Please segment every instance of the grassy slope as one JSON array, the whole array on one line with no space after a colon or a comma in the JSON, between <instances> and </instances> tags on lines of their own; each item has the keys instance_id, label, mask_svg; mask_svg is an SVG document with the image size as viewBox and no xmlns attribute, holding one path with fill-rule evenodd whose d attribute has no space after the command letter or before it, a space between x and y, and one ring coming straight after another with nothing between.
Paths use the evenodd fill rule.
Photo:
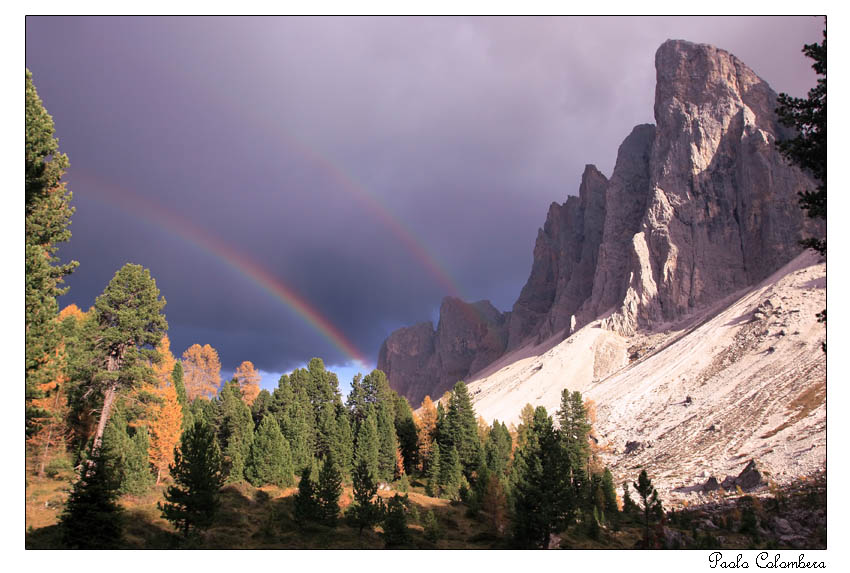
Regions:
<instances>
[{"instance_id":1,"label":"grassy slope","mask_svg":"<svg viewBox=\"0 0 850 573\"><path fill-rule=\"evenodd\" d=\"M342 519L334 529L319 525L303 528L296 525L293 518L295 488L282 489L272 486L255 488L247 484L227 485L222 491L222 507L215 524L197 540L188 542L175 535L170 524L161 517L156 503L161 501L165 485L157 486L143 497L123 496L121 503L125 510L125 548L132 549L200 548L207 549L376 549L385 547L380 527L373 531L364 531L362 537ZM421 487L413 487L409 493L410 505L416 507L421 521L429 510L434 511L443 534L436 544L425 539L422 524L408 520L412 541L409 547L421 549L492 549L509 547L507 540L496 534L489 524L486 515L470 516L465 505L426 496ZM33 549L62 548L57 524L68 491L70 474L54 478L28 477L26 492L26 547ZM722 509L693 508L683 514L668 515L668 527L688 535L694 532L694 525L707 519L720 526L705 532L701 526L696 541L689 541L687 547L703 544L716 548L782 547L769 539L755 539L739 532L741 512L735 505ZM643 536L639 525L630 524L617 531L602 528L597 539L591 539L579 527L572 527L560 536L560 547L576 549L633 549ZM783 494L785 513L802 504L825 507L825 487L786 490ZM762 522L768 523L776 516L769 498L763 502ZM825 528L808 540L806 547L825 547ZM347 486L339 502L343 510L351 503L351 488ZM392 492L380 492L382 497L390 497Z\"/></svg>"}]
</instances>

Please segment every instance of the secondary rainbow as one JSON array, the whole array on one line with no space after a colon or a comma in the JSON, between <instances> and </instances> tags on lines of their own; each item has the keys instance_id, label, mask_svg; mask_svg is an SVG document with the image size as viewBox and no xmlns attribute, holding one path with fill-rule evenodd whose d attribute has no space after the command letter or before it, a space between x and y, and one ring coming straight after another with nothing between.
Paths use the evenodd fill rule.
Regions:
<instances>
[{"instance_id":1,"label":"secondary rainbow","mask_svg":"<svg viewBox=\"0 0 850 573\"><path fill-rule=\"evenodd\" d=\"M196 226L189 220L153 202L151 198L142 198L132 192L117 185L104 183L100 178L87 173L82 173L78 169L73 171L74 179L81 179L87 184L84 188L128 213L149 222L212 255L221 262L273 296L296 314L346 356L368 369L368 362L352 341L348 340L339 328L290 287L243 253ZM103 187L109 188L108 193Z\"/></svg>"}]
</instances>

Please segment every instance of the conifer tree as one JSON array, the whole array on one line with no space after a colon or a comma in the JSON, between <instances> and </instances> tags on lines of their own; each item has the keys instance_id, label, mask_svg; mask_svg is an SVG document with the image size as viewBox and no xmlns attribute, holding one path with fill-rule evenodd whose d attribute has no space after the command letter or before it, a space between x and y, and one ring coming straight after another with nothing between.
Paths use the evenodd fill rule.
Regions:
<instances>
[{"instance_id":1,"label":"conifer tree","mask_svg":"<svg viewBox=\"0 0 850 573\"><path fill-rule=\"evenodd\" d=\"M342 492L342 476L338 466L333 458L332 454L328 454L325 459L319 474L316 489L316 496L318 507L318 517L320 522L327 526L332 527L336 526L339 510L339 498Z\"/></svg>"},{"instance_id":2,"label":"conifer tree","mask_svg":"<svg viewBox=\"0 0 850 573\"><path fill-rule=\"evenodd\" d=\"M255 426L258 426L266 416L271 414L272 398L268 390L262 389L254 401L251 406L251 411Z\"/></svg>"},{"instance_id":3,"label":"conifer tree","mask_svg":"<svg viewBox=\"0 0 850 573\"><path fill-rule=\"evenodd\" d=\"M377 406L378 457L378 477L385 481L392 481L395 474L396 462L396 452L398 448L398 442L390 403L383 402L379 402Z\"/></svg>"},{"instance_id":4,"label":"conifer tree","mask_svg":"<svg viewBox=\"0 0 850 573\"><path fill-rule=\"evenodd\" d=\"M353 472L353 493L354 501L349 511L354 526L358 528L358 535L361 536L363 528L371 528L382 520L383 508L381 498L376 496L377 490L377 483L364 460L355 465Z\"/></svg>"},{"instance_id":5,"label":"conifer tree","mask_svg":"<svg viewBox=\"0 0 850 573\"><path fill-rule=\"evenodd\" d=\"M417 429L410 404L405 397L393 393L393 397L395 404L395 419L394 424L399 446L403 460L404 472L409 474L418 464L418 440Z\"/></svg>"},{"instance_id":6,"label":"conifer tree","mask_svg":"<svg viewBox=\"0 0 850 573\"><path fill-rule=\"evenodd\" d=\"M245 479L246 464L249 458L254 426L250 409L242 400L241 390L236 382L232 381L225 385L216 401L218 438L224 455L225 463L229 468L227 482L238 482Z\"/></svg>"},{"instance_id":7,"label":"conifer tree","mask_svg":"<svg viewBox=\"0 0 850 573\"><path fill-rule=\"evenodd\" d=\"M351 474L354 456L354 439L348 416L344 408L340 405L336 409L335 431L333 437L333 444L332 453L337 461L344 480Z\"/></svg>"},{"instance_id":8,"label":"conifer tree","mask_svg":"<svg viewBox=\"0 0 850 573\"><path fill-rule=\"evenodd\" d=\"M300 525L304 525L309 522L314 521L319 517L320 511L315 489L315 484L312 480L311 476L312 470L312 466L304 466L300 474L300 478L298 486L298 491L294 498L294 517L296 522Z\"/></svg>"},{"instance_id":9,"label":"conifer tree","mask_svg":"<svg viewBox=\"0 0 850 573\"><path fill-rule=\"evenodd\" d=\"M175 360L175 362L171 378L175 388L180 405L185 410L188 405L188 400L185 387L183 380L183 369L182 364L179 360Z\"/></svg>"},{"instance_id":10,"label":"conifer tree","mask_svg":"<svg viewBox=\"0 0 850 573\"><path fill-rule=\"evenodd\" d=\"M535 409L529 402L521 409L520 416L520 423L517 428L516 442L518 447L524 444L528 433L531 427L532 427Z\"/></svg>"},{"instance_id":11,"label":"conifer tree","mask_svg":"<svg viewBox=\"0 0 850 573\"><path fill-rule=\"evenodd\" d=\"M168 487L164 495L166 502L157 504L164 518L171 522L177 530L182 531L185 536L196 530L204 529L210 526L220 506L219 492L225 480L222 457L213 428L201 422L197 422L182 434L180 446L175 450L174 462L169 469L175 485Z\"/></svg>"},{"instance_id":12,"label":"conifer tree","mask_svg":"<svg viewBox=\"0 0 850 573\"><path fill-rule=\"evenodd\" d=\"M818 183L815 190L808 189L800 193L800 206L806 210L808 217L826 221L827 213L827 85L826 77L827 63L826 29L823 30L823 42L804 45L802 52L814 61L812 67L818 76L816 87L809 90L807 98L796 98L782 92L778 98L776 111L781 123L796 130L798 135L790 139L778 142L778 148L784 157L812 174ZM801 242L826 258L826 238L810 237ZM825 323L827 319L826 308L816 315L819 322ZM822 350L826 353L826 341L822 345Z\"/></svg>"},{"instance_id":13,"label":"conifer tree","mask_svg":"<svg viewBox=\"0 0 850 573\"><path fill-rule=\"evenodd\" d=\"M647 474L645 470L641 470L638 481L634 483L634 487L640 496L643 507L644 529L644 548L649 548L651 543L651 531L650 524L656 519L658 515L663 513L661 502L658 498L658 494Z\"/></svg>"},{"instance_id":14,"label":"conifer tree","mask_svg":"<svg viewBox=\"0 0 850 573\"><path fill-rule=\"evenodd\" d=\"M485 449L485 456L486 464L489 470L501 478L507 475L508 467L511 458L512 448L512 440L507 426L497 420L494 420Z\"/></svg>"},{"instance_id":15,"label":"conifer tree","mask_svg":"<svg viewBox=\"0 0 850 573\"><path fill-rule=\"evenodd\" d=\"M294 464L296 468L312 464L315 450L315 418L309 398L304 388L298 388L296 392L291 387L281 392L280 396L286 400L284 410L281 415L281 428L291 447Z\"/></svg>"},{"instance_id":16,"label":"conifer tree","mask_svg":"<svg viewBox=\"0 0 850 573\"><path fill-rule=\"evenodd\" d=\"M113 477L116 481L119 494L127 494L140 495L148 491L154 482L153 476L150 470L148 451L148 434L145 427L136 428L135 434L131 437L128 431L128 427L123 408L119 406L109 423L104 433L102 448L104 457L107 461Z\"/></svg>"},{"instance_id":17,"label":"conifer tree","mask_svg":"<svg viewBox=\"0 0 850 573\"><path fill-rule=\"evenodd\" d=\"M381 479L379 472L379 454L378 435L375 411L370 408L370 411L365 419L361 424L356 440L354 462L356 466L364 462L375 480Z\"/></svg>"},{"instance_id":18,"label":"conifer tree","mask_svg":"<svg viewBox=\"0 0 850 573\"><path fill-rule=\"evenodd\" d=\"M294 472L289 445L282 433L276 420L271 416L265 416L261 422L250 448L250 457L246 473L249 481L257 488L265 484L272 484L282 487L293 485Z\"/></svg>"},{"instance_id":19,"label":"conifer tree","mask_svg":"<svg viewBox=\"0 0 850 573\"><path fill-rule=\"evenodd\" d=\"M435 544L442 536L442 531L437 521L433 510L430 510L426 513L423 524L425 538Z\"/></svg>"},{"instance_id":20,"label":"conifer tree","mask_svg":"<svg viewBox=\"0 0 850 573\"><path fill-rule=\"evenodd\" d=\"M802 52L814 61L812 67L818 76L816 87L809 90L807 98L796 98L784 93L780 94L777 101L777 115L781 123L796 130L795 137L778 142L778 148L785 157L814 176L818 184L816 190L806 190L800 194L800 204L811 218L826 219L827 208L826 191L827 167L827 83L826 79L827 63L826 29L823 30L823 42L804 45ZM803 244L826 256L826 239L810 238Z\"/></svg>"},{"instance_id":21,"label":"conifer tree","mask_svg":"<svg viewBox=\"0 0 850 573\"><path fill-rule=\"evenodd\" d=\"M90 459L90 463L83 465L80 477L74 485L60 520L63 542L66 547L73 549L114 549L120 546L123 532L122 517L122 507L116 502L119 495L117 481L110 465L101 450L96 450Z\"/></svg>"},{"instance_id":22,"label":"conifer tree","mask_svg":"<svg viewBox=\"0 0 850 573\"><path fill-rule=\"evenodd\" d=\"M444 450L446 452L440 463L441 474L440 479L440 484L445 492L453 499L459 499L460 489L464 477L463 472L463 467L456 447L452 446L450 449Z\"/></svg>"},{"instance_id":23,"label":"conifer tree","mask_svg":"<svg viewBox=\"0 0 850 573\"><path fill-rule=\"evenodd\" d=\"M68 353L65 348L70 340L66 333L75 331L77 320L82 320L82 314L75 305L71 305L63 310L57 319L60 323L60 331L61 341L57 355L59 367L55 378L46 383L38 384L39 397L30 396L29 417L27 431L27 445L36 453L37 473L42 478L45 474L45 468L52 457L63 452L71 435L68 420L71 410L69 406L68 396L70 379L68 375Z\"/></svg>"},{"instance_id":24,"label":"conifer tree","mask_svg":"<svg viewBox=\"0 0 850 573\"><path fill-rule=\"evenodd\" d=\"M168 467L174 460L174 449L180 440L180 436L183 426L183 411L180 405L176 387L172 384L164 384L160 381L152 391L156 401L152 406L153 411L148 422L148 426L150 433L150 445L149 449L151 465L156 469L156 484L160 481L162 474L168 471Z\"/></svg>"},{"instance_id":25,"label":"conifer tree","mask_svg":"<svg viewBox=\"0 0 850 573\"><path fill-rule=\"evenodd\" d=\"M440 461L441 455L439 443L434 442L430 462L428 466L427 473L426 491L427 495L434 497L438 496L440 493L440 482L441 470Z\"/></svg>"},{"instance_id":26,"label":"conifer tree","mask_svg":"<svg viewBox=\"0 0 850 573\"><path fill-rule=\"evenodd\" d=\"M570 465L574 473L574 481L587 473L587 464L590 454L590 449L588 438L590 426L581 393L577 391L570 393L567 389L563 389L561 396L560 408L557 413L560 426L560 436L569 458Z\"/></svg>"},{"instance_id":27,"label":"conifer tree","mask_svg":"<svg viewBox=\"0 0 850 573\"><path fill-rule=\"evenodd\" d=\"M25 94L25 343L25 392L27 432L31 434L30 419L39 416L41 409L32 401L43 397L42 387L57 379L61 372L61 341L56 316L59 310L56 298L68 290L62 287L63 277L71 273L78 264L75 260L60 266L57 255L58 243L69 241L71 234L68 228L74 209L69 205L72 197L61 180L68 165L67 155L59 152L53 120L45 108L32 81L32 74L26 69Z\"/></svg>"},{"instance_id":28,"label":"conifer tree","mask_svg":"<svg viewBox=\"0 0 850 573\"><path fill-rule=\"evenodd\" d=\"M515 541L519 547L548 547L551 535L565 526L571 520L575 505L575 499L569 480L569 459L564 450L550 418L543 407L537 407L524 443L518 447L514 461L513 524Z\"/></svg>"},{"instance_id":29,"label":"conifer tree","mask_svg":"<svg viewBox=\"0 0 850 573\"><path fill-rule=\"evenodd\" d=\"M234 373L234 378L238 383L243 401L250 407L261 391L259 386L261 377L251 361L243 361L237 368Z\"/></svg>"},{"instance_id":30,"label":"conifer tree","mask_svg":"<svg viewBox=\"0 0 850 573\"><path fill-rule=\"evenodd\" d=\"M98 367L94 375L90 389L102 393L103 403L92 449L98 449L116 397L119 391L136 387L153 379L153 373L150 364L159 361L159 356L154 347L159 343L168 326L162 310L166 303L165 299L160 297L156 283L148 270L138 265L126 264L115 275L101 295L96 298L94 308L94 317L97 324L97 332L94 344L94 359Z\"/></svg>"},{"instance_id":31,"label":"conifer tree","mask_svg":"<svg viewBox=\"0 0 850 573\"><path fill-rule=\"evenodd\" d=\"M409 499L407 495L403 496L396 494L387 502L386 510L383 522L385 544L387 548L400 547L410 542L410 536L407 524L407 508L409 505Z\"/></svg>"},{"instance_id":32,"label":"conifer tree","mask_svg":"<svg viewBox=\"0 0 850 573\"><path fill-rule=\"evenodd\" d=\"M503 533L506 525L508 504L502 479L495 473L488 473L481 503L481 509L488 514L491 527L499 534Z\"/></svg>"},{"instance_id":33,"label":"conifer tree","mask_svg":"<svg viewBox=\"0 0 850 573\"><path fill-rule=\"evenodd\" d=\"M365 391L362 384L362 374L358 373L354 377L351 384L351 389L348 395L345 406L349 416L351 426L355 433L359 430L360 425L366 417L368 413L366 408L367 404L366 400Z\"/></svg>"},{"instance_id":34,"label":"conifer tree","mask_svg":"<svg viewBox=\"0 0 850 573\"><path fill-rule=\"evenodd\" d=\"M215 397L221 383L221 365L218 352L208 344L202 346L193 343L182 355L182 367L184 371L184 382L188 399L191 401L199 397L205 397L209 399Z\"/></svg>"},{"instance_id":35,"label":"conifer tree","mask_svg":"<svg viewBox=\"0 0 850 573\"><path fill-rule=\"evenodd\" d=\"M614 484L613 476L609 468L606 467L602 476L602 491L604 499L604 509L607 519L617 521L619 513L616 492Z\"/></svg>"},{"instance_id":36,"label":"conifer tree","mask_svg":"<svg viewBox=\"0 0 850 573\"><path fill-rule=\"evenodd\" d=\"M450 397L448 410L446 414L446 421L451 438L448 443L441 443L443 447L451 445L456 448L463 470L464 476L470 479L478 466L481 445L478 433L478 424L468 391L464 382L460 381L455 384Z\"/></svg>"},{"instance_id":37,"label":"conifer tree","mask_svg":"<svg viewBox=\"0 0 850 573\"><path fill-rule=\"evenodd\" d=\"M638 507L631 498L629 492L629 486L628 482L623 482L623 510L622 512L624 516L631 515L638 511Z\"/></svg>"},{"instance_id":38,"label":"conifer tree","mask_svg":"<svg viewBox=\"0 0 850 573\"><path fill-rule=\"evenodd\" d=\"M433 444L436 436L437 411L430 396L426 396L421 403L420 410L421 414L416 421L418 436L419 451L418 460L422 470L427 473L430 461L432 457Z\"/></svg>"}]
</instances>

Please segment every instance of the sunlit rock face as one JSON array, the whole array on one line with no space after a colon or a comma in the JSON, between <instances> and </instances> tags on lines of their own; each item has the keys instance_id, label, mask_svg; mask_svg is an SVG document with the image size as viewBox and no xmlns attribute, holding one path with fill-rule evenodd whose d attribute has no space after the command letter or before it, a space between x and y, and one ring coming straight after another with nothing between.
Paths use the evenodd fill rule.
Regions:
<instances>
[{"instance_id":1,"label":"sunlit rock face","mask_svg":"<svg viewBox=\"0 0 850 573\"><path fill-rule=\"evenodd\" d=\"M770 275L802 251L798 241L806 236L823 236L823 225L806 217L798 202L798 192L816 187L812 179L783 159L774 142L791 134L777 122L775 92L734 55L709 45L669 39L656 51L655 125L639 125L623 140L610 179L589 164L583 173L578 196L551 205L543 228L538 233L530 275L510 313L500 313L488 303L467 304L454 298L444 301L437 331L429 324L397 330L383 344L379 360L393 387L416 403L426 394L437 396L459 379L467 379L506 353L523 346L566 337L586 324L602 317L602 327L627 336L682 318Z\"/></svg>"},{"instance_id":2,"label":"sunlit rock face","mask_svg":"<svg viewBox=\"0 0 850 573\"><path fill-rule=\"evenodd\" d=\"M393 332L382 345L378 360L378 368L386 373L394 390L407 397L414 407L418 406L426 395L438 398L459 380L465 380L470 375L492 362L504 353L507 340L507 319L509 313L501 313L488 301L468 303L453 297L445 297L440 308L440 318L436 330L430 322L399 329Z\"/></svg>"}]
</instances>

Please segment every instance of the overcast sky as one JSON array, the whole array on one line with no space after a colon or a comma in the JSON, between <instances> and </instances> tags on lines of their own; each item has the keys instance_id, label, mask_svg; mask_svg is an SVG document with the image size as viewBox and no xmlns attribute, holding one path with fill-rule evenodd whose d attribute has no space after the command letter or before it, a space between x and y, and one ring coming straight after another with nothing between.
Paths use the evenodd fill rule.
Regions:
<instances>
[{"instance_id":1,"label":"overcast sky","mask_svg":"<svg viewBox=\"0 0 850 573\"><path fill-rule=\"evenodd\" d=\"M713 44L734 53L779 91L803 96L816 80L801 45L821 40L823 19L810 17L742 18L63 18L26 18L26 65L55 124L61 150L69 156L68 184L74 195L73 238L59 253L81 263L59 305L74 303L86 310L125 261L149 267L168 303L165 309L175 356L195 342L216 347L227 375L244 359L266 372L264 386L275 386L277 376L318 355L339 371L344 391L360 354L372 369L381 342L394 328L436 318L441 298L450 293L469 300L490 299L501 311L510 309L530 271L534 241L550 203L577 193L584 164L593 163L609 177L619 144L637 123L653 123L654 50L669 37Z\"/></svg>"}]
</instances>

